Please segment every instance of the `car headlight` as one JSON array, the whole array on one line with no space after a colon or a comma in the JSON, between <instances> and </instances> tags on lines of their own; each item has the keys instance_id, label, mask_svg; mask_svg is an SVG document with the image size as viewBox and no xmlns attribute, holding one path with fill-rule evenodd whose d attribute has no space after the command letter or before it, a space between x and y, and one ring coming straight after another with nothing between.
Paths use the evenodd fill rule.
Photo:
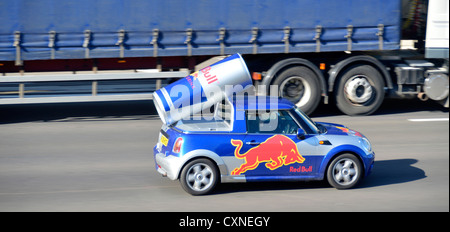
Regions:
<instances>
[{"instance_id":1,"label":"car headlight","mask_svg":"<svg viewBox=\"0 0 450 232\"><path fill-rule=\"evenodd\" d=\"M370 142L367 138L361 138L360 143L361 141L362 146L367 150L365 151L372 152L372 146Z\"/></svg>"}]
</instances>

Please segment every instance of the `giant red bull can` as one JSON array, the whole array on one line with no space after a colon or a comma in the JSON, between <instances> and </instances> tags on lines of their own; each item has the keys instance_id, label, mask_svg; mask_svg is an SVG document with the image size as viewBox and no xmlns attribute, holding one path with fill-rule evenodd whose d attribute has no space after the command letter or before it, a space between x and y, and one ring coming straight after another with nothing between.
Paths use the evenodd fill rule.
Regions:
<instances>
[{"instance_id":1,"label":"giant red bull can","mask_svg":"<svg viewBox=\"0 0 450 232\"><path fill-rule=\"evenodd\" d=\"M191 74L188 76L158 90L153 93L153 100L158 113L163 123L169 125L173 123L209 108L213 105L234 93L238 93L244 91L252 86L252 82L250 74L246 65L240 54L235 54L224 59L216 63Z\"/></svg>"}]
</instances>

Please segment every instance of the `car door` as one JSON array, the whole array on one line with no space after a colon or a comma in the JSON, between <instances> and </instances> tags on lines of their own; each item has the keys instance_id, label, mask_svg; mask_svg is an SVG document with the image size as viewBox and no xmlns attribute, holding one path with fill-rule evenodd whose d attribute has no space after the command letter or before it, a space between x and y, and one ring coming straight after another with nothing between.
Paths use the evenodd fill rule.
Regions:
<instances>
[{"instance_id":1,"label":"car door","mask_svg":"<svg viewBox=\"0 0 450 232\"><path fill-rule=\"evenodd\" d=\"M313 166L309 160L304 157L316 153L316 141L315 136L308 135L304 138L297 138L297 131L300 127L288 111L281 110L279 111L263 112L247 111L247 133L243 141L234 140L231 145L235 146L234 157L243 161L240 167L234 169L231 174L234 175L246 175L247 179L252 177L259 178L271 178L275 176L295 176L312 174L314 170Z\"/></svg>"}]
</instances>

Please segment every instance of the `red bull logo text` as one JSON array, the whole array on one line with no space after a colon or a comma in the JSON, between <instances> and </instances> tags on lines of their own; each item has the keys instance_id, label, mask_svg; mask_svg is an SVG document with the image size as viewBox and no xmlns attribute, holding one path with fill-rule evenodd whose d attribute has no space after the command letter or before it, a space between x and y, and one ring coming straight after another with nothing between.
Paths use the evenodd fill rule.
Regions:
<instances>
[{"instance_id":1,"label":"red bull logo text","mask_svg":"<svg viewBox=\"0 0 450 232\"><path fill-rule=\"evenodd\" d=\"M186 77L193 90L195 87L194 83L193 81L197 80L199 77L199 72L201 72L200 77L202 77L206 80L207 84L211 84L217 81L218 83L218 79L217 76L212 74L211 71L211 65L193 73Z\"/></svg>"},{"instance_id":2,"label":"red bull logo text","mask_svg":"<svg viewBox=\"0 0 450 232\"><path fill-rule=\"evenodd\" d=\"M202 72L208 84L211 84L217 81L218 81L217 76L210 73L211 67L209 66L205 68L200 71Z\"/></svg>"},{"instance_id":3,"label":"red bull logo text","mask_svg":"<svg viewBox=\"0 0 450 232\"><path fill-rule=\"evenodd\" d=\"M193 90L195 87L194 82L192 82L196 80L198 76L198 72L194 72L196 73L193 73L190 75L186 77L186 79L190 85Z\"/></svg>"},{"instance_id":4,"label":"red bull logo text","mask_svg":"<svg viewBox=\"0 0 450 232\"><path fill-rule=\"evenodd\" d=\"M306 173L312 172L312 166L304 167L306 166L299 166L298 168L292 167L290 167L289 172L303 173L308 172Z\"/></svg>"},{"instance_id":5,"label":"red bull logo text","mask_svg":"<svg viewBox=\"0 0 450 232\"><path fill-rule=\"evenodd\" d=\"M295 163L303 163L305 160L299 152L296 144L291 139L284 135L274 135L266 140L255 147L250 149L246 152L240 155L240 151L243 145L243 141L239 140L231 140L231 144L236 147L234 154L238 159L245 159L245 162L238 168L234 169L231 173L233 175L239 175L249 170L253 170L257 168L261 162L266 162L265 166L270 170L274 170L284 165L289 165Z\"/></svg>"}]
</instances>

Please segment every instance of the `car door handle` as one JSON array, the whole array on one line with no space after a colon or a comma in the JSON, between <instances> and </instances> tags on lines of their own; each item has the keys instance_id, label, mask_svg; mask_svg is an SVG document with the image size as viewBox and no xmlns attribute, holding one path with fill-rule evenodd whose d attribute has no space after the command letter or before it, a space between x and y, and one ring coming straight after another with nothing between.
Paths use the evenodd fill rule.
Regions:
<instances>
[{"instance_id":1,"label":"car door handle","mask_svg":"<svg viewBox=\"0 0 450 232\"><path fill-rule=\"evenodd\" d=\"M246 142L247 145L254 145L252 146L257 145L261 144L259 143L261 142L255 142L257 141L253 140L249 142Z\"/></svg>"}]
</instances>

